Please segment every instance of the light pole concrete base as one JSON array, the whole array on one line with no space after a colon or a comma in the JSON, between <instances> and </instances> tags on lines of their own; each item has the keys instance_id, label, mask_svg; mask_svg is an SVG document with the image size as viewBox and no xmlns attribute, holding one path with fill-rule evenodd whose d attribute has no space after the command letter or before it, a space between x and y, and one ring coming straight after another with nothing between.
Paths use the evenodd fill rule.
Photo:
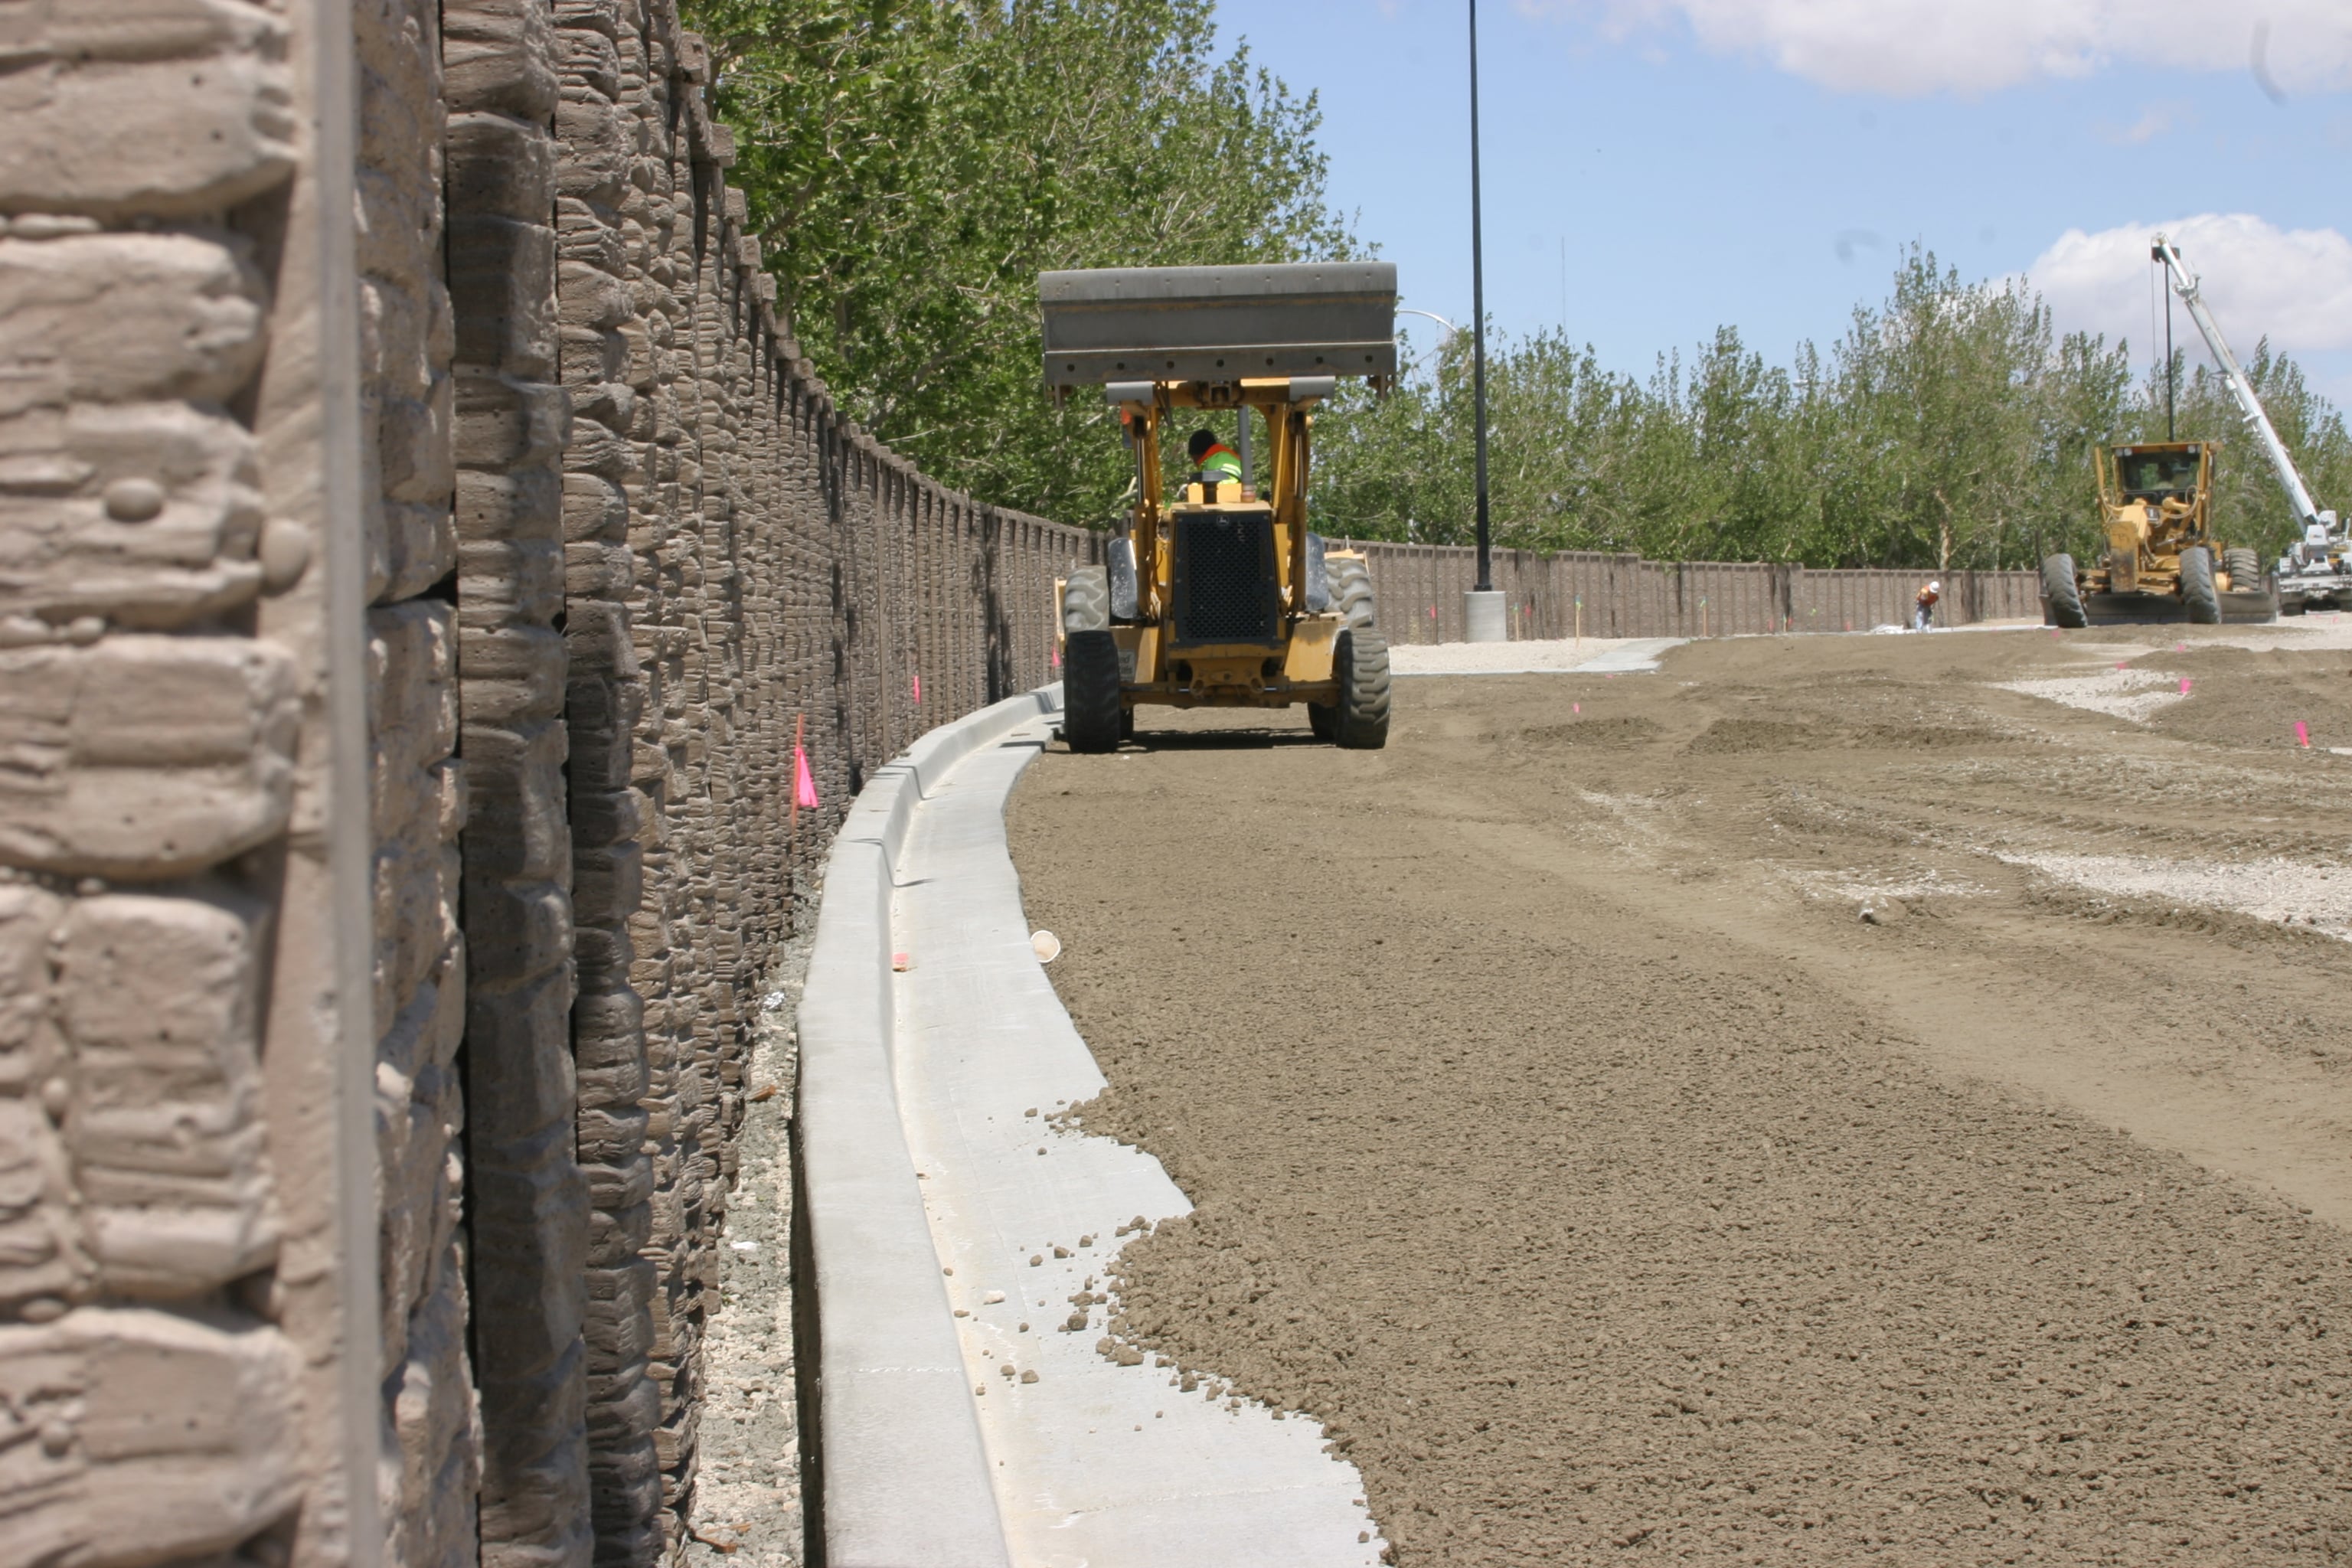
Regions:
<instances>
[{"instance_id":1,"label":"light pole concrete base","mask_svg":"<svg viewBox=\"0 0 2352 1568\"><path fill-rule=\"evenodd\" d=\"M1467 640L1472 643L1502 642L1509 640L1505 593L1497 590L1484 591L1465 590L1464 595Z\"/></svg>"}]
</instances>

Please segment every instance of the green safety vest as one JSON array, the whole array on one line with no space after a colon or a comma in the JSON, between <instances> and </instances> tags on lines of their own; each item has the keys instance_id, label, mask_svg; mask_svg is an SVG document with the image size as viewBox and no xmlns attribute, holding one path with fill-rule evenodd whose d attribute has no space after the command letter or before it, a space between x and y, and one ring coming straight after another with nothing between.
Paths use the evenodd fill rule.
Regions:
<instances>
[{"instance_id":1,"label":"green safety vest","mask_svg":"<svg viewBox=\"0 0 2352 1568\"><path fill-rule=\"evenodd\" d=\"M1234 450L1220 443L1209 448L1201 459L1198 469L1207 482L1242 482L1244 478L1240 458Z\"/></svg>"}]
</instances>

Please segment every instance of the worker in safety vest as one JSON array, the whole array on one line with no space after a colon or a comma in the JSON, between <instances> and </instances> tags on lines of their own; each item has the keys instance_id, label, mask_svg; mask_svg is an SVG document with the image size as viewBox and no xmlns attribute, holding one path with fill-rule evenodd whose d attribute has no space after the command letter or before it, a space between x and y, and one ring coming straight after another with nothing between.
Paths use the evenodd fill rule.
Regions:
<instances>
[{"instance_id":1,"label":"worker in safety vest","mask_svg":"<svg viewBox=\"0 0 2352 1568\"><path fill-rule=\"evenodd\" d=\"M1931 581L1920 589L1915 599L1914 630L1925 632L1932 627L1934 607L1940 600L1940 582Z\"/></svg>"},{"instance_id":2,"label":"worker in safety vest","mask_svg":"<svg viewBox=\"0 0 2352 1568\"><path fill-rule=\"evenodd\" d=\"M1188 453L1195 468L1189 483L1207 484L1244 482L1240 457L1219 439L1212 429L1196 430L1188 442Z\"/></svg>"}]
</instances>

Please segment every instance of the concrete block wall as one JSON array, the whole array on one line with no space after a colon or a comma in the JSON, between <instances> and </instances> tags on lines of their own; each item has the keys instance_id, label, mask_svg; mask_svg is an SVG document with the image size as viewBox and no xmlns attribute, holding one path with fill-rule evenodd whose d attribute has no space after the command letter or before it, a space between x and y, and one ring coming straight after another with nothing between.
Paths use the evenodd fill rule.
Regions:
<instances>
[{"instance_id":1,"label":"concrete block wall","mask_svg":"<svg viewBox=\"0 0 2352 1568\"><path fill-rule=\"evenodd\" d=\"M706 54L665 0L15 0L0 31L0 1562L253 1568L351 1563L579 1568L675 1560L696 1480L702 1366L758 1001L841 814L870 772L932 725L1052 678L1051 578L1097 555L1094 537L946 491L844 419L793 342L727 174L732 142L706 111ZM804 742L823 805L792 808L794 738Z\"/></svg>"},{"instance_id":2,"label":"concrete block wall","mask_svg":"<svg viewBox=\"0 0 2352 1568\"><path fill-rule=\"evenodd\" d=\"M1944 584L1939 626L2040 616L2039 574L2023 571L1903 571L1882 569L1814 569L1778 563L1649 561L1635 555L1495 550L1490 557L1494 586L1504 594L1512 638L1612 637L1681 637L1868 630L1878 624L1907 625L1915 594L1930 576ZM1365 553L1372 577L1381 624L1392 644L1461 641L1467 636L1462 594L1475 582L1475 552L1472 547L1342 541Z\"/></svg>"},{"instance_id":3,"label":"concrete block wall","mask_svg":"<svg viewBox=\"0 0 2352 1568\"><path fill-rule=\"evenodd\" d=\"M413 221L435 205L436 173L375 118L414 116L428 150L437 134L434 57L396 7L345 9L291 0L33 0L0 26L0 1557L37 1563L325 1563L375 1552L397 1439L461 1456L471 1409L443 1275L454 1194L443 1162L454 1105L434 1070L456 1042L431 994L453 933L441 894L456 790L433 611L414 607L447 532L436 512L431 246L371 247L359 229ZM361 250L383 288L360 309ZM422 1386L455 1370L449 1398Z\"/></svg>"}]
</instances>

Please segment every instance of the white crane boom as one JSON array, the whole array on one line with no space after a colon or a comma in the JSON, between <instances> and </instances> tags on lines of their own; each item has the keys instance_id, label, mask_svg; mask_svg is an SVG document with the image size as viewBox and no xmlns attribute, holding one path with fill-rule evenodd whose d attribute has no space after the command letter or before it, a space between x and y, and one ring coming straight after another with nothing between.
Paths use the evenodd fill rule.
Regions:
<instances>
[{"instance_id":1,"label":"white crane boom","mask_svg":"<svg viewBox=\"0 0 2352 1568\"><path fill-rule=\"evenodd\" d=\"M2159 233L2153 244L2153 258L2165 264L2172 289L2182 300L2205 339L2241 411L2265 452L2296 510L2298 521L2307 528L2318 520L2319 512L2296 467L2264 412L2251 384L2201 297L2199 276L2188 268L2178 247Z\"/></svg>"}]
</instances>

